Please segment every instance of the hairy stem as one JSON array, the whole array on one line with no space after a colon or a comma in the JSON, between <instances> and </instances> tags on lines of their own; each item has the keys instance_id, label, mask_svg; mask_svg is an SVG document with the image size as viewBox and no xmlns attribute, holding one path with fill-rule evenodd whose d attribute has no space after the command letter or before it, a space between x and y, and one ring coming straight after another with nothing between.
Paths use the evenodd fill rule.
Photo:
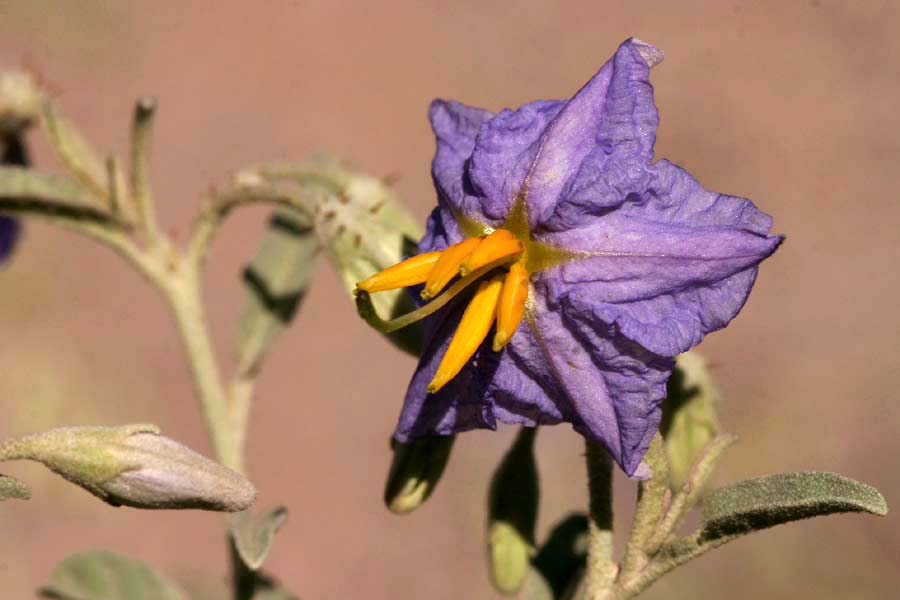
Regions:
<instances>
[{"instance_id":1,"label":"hairy stem","mask_svg":"<svg viewBox=\"0 0 900 600\"><path fill-rule=\"evenodd\" d=\"M225 391L209 333L200 293L199 273L181 260L171 277L164 278L160 288L169 303L191 367L196 393L199 398L215 455L222 464L239 472L244 472L243 449L244 430L246 426L246 411L242 408L238 411L233 407Z\"/></svg>"},{"instance_id":2,"label":"hairy stem","mask_svg":"<svg viewBox=\"0 0 900 600\"><path fill-rule=\"evenodd\" d=\"M626 550L619 579L624 581L645 567L649 558L646 552L646 544L654 533L669 500L668 465L661 435L657 433L652 441L644 460L645 464L653 471L651 478L639 484L637 505L629 541Z\"/></svg>"},{"instance_id":3,"label":"hairy stem","mask_svg":"<svg viewBox=\"0 0 900 600\"><path fill-rule=\"evenodd\" d=\"M602 445L586 439L586 451L589 491L589 542L587 563L585 596L586 600L600 600L610 597L617 570L617 566L613 559L613 543L612 486L612 460L607 450Z\"/></svg>"}]
</instances>

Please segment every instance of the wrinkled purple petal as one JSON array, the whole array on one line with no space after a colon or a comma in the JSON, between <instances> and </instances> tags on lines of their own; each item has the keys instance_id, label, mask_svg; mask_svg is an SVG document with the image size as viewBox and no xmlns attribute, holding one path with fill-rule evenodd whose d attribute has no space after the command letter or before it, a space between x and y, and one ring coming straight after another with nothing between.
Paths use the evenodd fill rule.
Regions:
<instances>
[{"instance_id":1,"label":"wrinkled purple petal","mask_svg":"<svg viewBox=\"0 0 900 600\"><path fill-rule=\"evenodd\" d=\"M436 394L428 394L426 387L433 377L447 348L465 307L464 303L456 302L448 309L443 310L429 318L425 324L424 351L409 386L394 437L402 442L426 435L450 435L456 432L480 428L496 429L496 423L491 404L485 394L486 388L493 376L493 370L500 355L482 351L452 380ZM490 365L486 362L478 363L478 358L483 355L494 362Z\"/></svg>"},{"instance_id":2,"label":"wrinkled purple petal","mask_svg":"<svg viewBox=\"0 0 900 600\"><path fill-rule=\"evenodd\" d=\"M8 216L0 215L0 262L6 260L13 249L19 237L21 228L18 220Z\"/></svg>"},{"instance_id":3,"label":"wrinkled purple petal","mask_svg":"<svg viewBox=\"0 0 900 600\"><path fill-rule=\"evenodd\" d=\"M532 369L548 380L548 387L555 387L554 394L571 414L569 420L577 431L588 437L603 443L628 475L634 475L658 426L661 416L661 402L665 395L665 383L674 365L671 359L655 355L592 319L590 315L567 314L554 310L544 303L543 294L537 293L529 327L541 353L532 359Z\"/></svg>"},{"instance_id":4,"label":"wrinkled purple petal","mask_svg":"<svg viewBox=\"0 0 900 600\"><path fill-rule=\"evenodd\" d=\"M767 235L771 220L747 200L707 191L686 172L665 160L654 165L655 178L647 190L633 190L619 207L601 217L585 216L580 227L543 236L544 241L569 249L589 252L597 256L568 263L546 278L549 295L567 312L592 314L598 321L614 325L627 337L658 354L673 356L699 343L705 334L724 327L743 306L755 278L755 266L777 249L783 238Z\"/></svg>"},{"instance_id":5,"label":"wrinkled purple petal","mask_svg":"<svg viewBox=\"0 0 900 600\"><path fill-rule=\"evenodd\" d=\"M541 137L538 150L527 175L528 205L532 226L538 228L552 217L562 197L566 197L568 203L596 205L599 200L593 192L591 180L603 177L605 169L620 170L619 162L626 158L631 162L630 169L638 170L640 164L649 162L652 156L658 117L649 80L650 67L640 50L647 45L629 39L621 45L614 56L565 106Z\"/></svg>"},{"instance_id":6,"label":"wrinkled purple petal","mask_svg":"<svg viewBox=\"0 0 900 600\"><path fill-rule=\"evenodd\" d=\"M475 146L475 139L483 123L493 116L491 112L481 109L470 107L458 102L434 100L429 109L429 118L436 137L437 147L432 166L432 175L441 200L454 210L475 220L484 222L488 221L482 210L482 202L473 192L466 170L466 166Z\"/></svg>"},{"instance_id":7,"label":"wrinkled purple petal","mask_svg":"<svg viewBox=\"0 0 900 600\"><path fill-rule=\"evenodd\" d=\"M523 186L523 182L533 161L543 135L566 103L562 101L538 101L527 104L516 110L504 110L483 125L476 138L476 149L472 156L468 171L472 184L482 200L482 210L487 217L497 223L502 222Z\"/></svg>"}]
</instances>

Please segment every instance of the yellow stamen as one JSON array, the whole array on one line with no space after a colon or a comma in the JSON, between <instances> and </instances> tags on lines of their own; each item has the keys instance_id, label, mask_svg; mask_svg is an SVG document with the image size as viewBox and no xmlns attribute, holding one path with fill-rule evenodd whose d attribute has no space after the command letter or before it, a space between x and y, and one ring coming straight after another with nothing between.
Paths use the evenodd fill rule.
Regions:
<instances>
[{"instance_id":1,"label":"yellow stamen","mask_svg":"<svg viewBox=\"0 0 900 600\"><path fill-rule=\"evenodd\" d=\"M529 292L529 275L527 269L518 261L512 265L504 281L497 306L497 326L493 344L493 350L498 353L509 341L519 325L523 317Z\"/></svg>"},{"instance_id":2,"label":"yellow stamen","mask_svg":"<svg viewBox=\"0 0 900 600\"><path fill-rule=\"evenodd\" d=\"M479 244L481 240L480 238L469 238L459 243L451 246L442 252L427 279L421 297L426 300L433 298L458 274L460 265Z\"/></svg>"},{"instance_id":3,"label":"yellow stamen","mask_svg":"<svg viewBox=\"0 0 900 600\"><path fill-rule=\"evenodd\" d=\"M460 274L464 276L484 265L505 257L513 258L521 254L525 248L508 229L497 229L482 240L479 244L460 265Z\"/></svg>"},{"instance_id":4,"label":"yellow stamen","mask_svg":"<svg viewBox=\"0 0 900 600\"><path fill-rule=\"evenodd\" d=\"M466 309L456 331L432 381L428 384L427 389L430 393L435 393L460 372L486 337L496 317L497 306L503 284L503 275L498 274L480 283L478 289Z\"/></svg>"},{"instance_id":5,"label":"yellow stamen","mask_svg":"<svg viewBox=\"0 0 900 600\"><path fill-rule=\"evenodd\" d=\"M363 281L357 283L356 288L369 293L373 293L406 287L424 283L441 255L441 252L435 251L417 255L381 271Z\"/></svg>"}]
</instances>

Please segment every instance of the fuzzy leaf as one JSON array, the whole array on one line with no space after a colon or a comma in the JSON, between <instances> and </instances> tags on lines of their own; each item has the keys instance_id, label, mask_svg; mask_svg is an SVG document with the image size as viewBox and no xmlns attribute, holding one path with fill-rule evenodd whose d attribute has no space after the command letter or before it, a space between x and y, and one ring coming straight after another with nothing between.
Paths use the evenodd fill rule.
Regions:
<instances>
[{"instance_id":1,"label":"fuzzy leaf","mask_svg":"<svg viewBox=\"0 0 900 600\"><path fill-rule=\"evenodd\" d=\"M244 271L243 276L247 291L245 306L240 322L236 347L239 366L241 373L251 373L257 370L262 359L293 319L307 291L321 245L316 237L309 218L300 212L283 209L275 212L270 220L263 242L254 258Z\"/></svg>"},{"instance_id":2,"label":"fuzzy leaf","mask_svg":"<svg viewBox=\"0 0 900 600\"><path fill-rule=\"evenodd\" d=\"M668 382L666 399L663 404L663 417L660 429L664 437L666 453L668 458L670 484L673 491L677 491L685 482L692 464L699 453L719 432L717 409L720 399L720 394L712 379L704 359L694 351L677 356L677 365Z\"/></svg>"},{"instance_id":3,"label":"fuzzy leaf","mask_svg":"<svg viewBox=\"0 0 900 600\"><path fill-rule=\"evenodd\" d=\"M57 566L51 576L50 584L41 589L41 596L57 600L188 600L187 596L177 585L142 562L107 551L90 551L70 556Z\"/></svg>"},{"instance_id":4,"label":"fuzzy leaf","mask_svg":"<svg viewBox=\"0 0 900 600\"><path fill-rule=\"evenodd\" d=\"M31 496L30 490L26 484L18 480L8 476L0 475L0 502L11 499L29 500Z\"/></svg>"},{"instance_id":5,"label":"fuzzy leaf","mask_svg":"<svg viewBox=\"0 0 900 600\"><path fill-rule=\"evenodd\" d=\"M250 570L256 571L263 565L272 547L274 536L287 519L288 513L286 507L276 507L258 515L254 515L248 512L242 513L231 530L237 552L244 563Z\"/></svg>"},{"instance_id":6,"label":"fuzzy leaf","mask_svg":"<svg viewBox=\"0 0 900 600\"><path fill-rule=\"evenodd\" d=\"M793 521L817 516L847 512L863 512L883 516L887 513L887 506L882 495L872 487L833 473L821 472L797 472L767 476L744 481L721 488L710 494L705 500L702 507L703 527L700 538L704 541L739 535Z\"/></svg>"}]
</instances>

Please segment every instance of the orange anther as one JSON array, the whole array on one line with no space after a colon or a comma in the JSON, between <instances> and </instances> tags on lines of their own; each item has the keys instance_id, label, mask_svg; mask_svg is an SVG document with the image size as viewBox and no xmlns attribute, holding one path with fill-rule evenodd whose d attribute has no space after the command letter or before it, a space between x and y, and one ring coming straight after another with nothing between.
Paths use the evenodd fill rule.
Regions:
<instances>
[{"instance_id":1,"label":"orange anther","mask_svg":"<svg viewBox=\"0 0 900 600\"><path fill-rule=\"evenodd\" d=\"M504 281L497 306L497 326L493 344L493 351L500 351L509 341L519 325L524 315L529 291L529 274L523 265L518 262L512 265Z\"/></svg>"},{"instance_id":2,"label":"orange anther","mask_svg":"<svg viewBox=\"0 0 900 600\"><path fill-rule=\"evenodd\" d=\"M460 372L485 339L496 317L497 306L503 284L503 275L498 274L480 283L478 289L466 309L454 335L432 381L428 384L427 389L430 393L435 393Z\"/></svg>"},{"instance_id":3,"label":"orange anther","mask_svg":"<svg viewBox=\"0 0 900 600\"><path fill-rule=\"evenodd\" d=\"M523 252L524 246L511 232L505 229L498 229L480 241L481 242L460 265L460 274L464 276L469 273L485 265L506 257L515 258Z\"/></svg>"},{"instance_id":4,"label":"orange anther","mask_svg":"<svg viewBox=\"0 0 900 600\"><path fill-rule=\"evenodd\" d=\"M357 288L369 293L373 293L406 287L424 283L433 269L442 253L437 251L419 254L381 271L363 281L356 283Z\"/></svg>"},{"instance_id":5,"label":"orange anther","mask_svg":"<svg viewBox=\"0 0 900 600\"><path fill-rule=\"evenodd\" d=\"M421 297L426 300L433 298L458 274L460 265L479 244L482 238L469 238L459 243L451 246L444 250L434 266L425 283L425 287L421 293Z\"/></svg>"}]
</instances>

